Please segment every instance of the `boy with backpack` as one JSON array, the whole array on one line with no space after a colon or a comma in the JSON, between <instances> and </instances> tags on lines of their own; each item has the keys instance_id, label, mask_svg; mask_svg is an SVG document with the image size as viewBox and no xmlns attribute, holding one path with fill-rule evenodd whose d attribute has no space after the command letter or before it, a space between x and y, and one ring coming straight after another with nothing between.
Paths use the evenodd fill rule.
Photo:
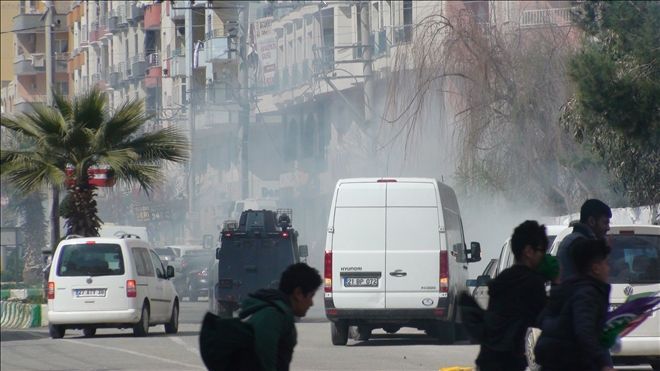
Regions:
<instances>
[{"instance_id":1,"label":"boy with backpack","mask_svg":"<svg viewBox=\"0 0 660 371\"><path fill-rule=\"evenodd\" d=\"M313 298L322 281L318 271L304 263L297 263L288 267L281 275L278 289L263 289L251 294L241 305L241 310L238 318L222 319L207 313L200 334L200 350L205 364L209 370L287 371L289 367L297 340L297 333L295 327L295 317L304 317L313 303Z\"/></svg>"}]
</instances>

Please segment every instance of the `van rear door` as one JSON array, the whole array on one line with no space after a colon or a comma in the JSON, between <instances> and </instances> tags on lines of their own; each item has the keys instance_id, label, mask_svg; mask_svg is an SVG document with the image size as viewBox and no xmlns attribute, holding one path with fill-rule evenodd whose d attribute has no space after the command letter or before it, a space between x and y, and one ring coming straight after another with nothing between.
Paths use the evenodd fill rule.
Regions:
<instances>
[{"instance_id":1,"label":"van rear door","mask_svg":"<svg viewBox=\"0 0 660 371\"><path fill-rule=\"evenodd\" d=\"M55 297L52 303L54 311L96 311L123 310L128 308L128 300L126 296L126 270L123 253L120 245L111 243L97 243L90 241L86 243L64 245L59 249L55 275L49 280L55 282Z\"/></svg>"},{"instance_id":2,"label":"van rear door","mask_svg":"<svg viewBox=\"0 0 660 371\"><path fill-rule=\"evenodd\" d=\"M386 183L364 182L360 183L341 183L337 190L334 217L329 226L332 236L332 283L334 304L338 308L350 308L381 309L385 308L385 205Z\"/></svg>"},{"instance_id":3,"label":"van rear door","mask_svg":"<svg viewBox=\"0 0 660 371\"><path fill-rule=\"evenodd\" d=\"M437 193L434 183L404 182L387 182L386 235L386 259L385 277L386 285L386 308L432 308L438 305L439 279L440 227Z\"/></svg>"}]
</instances>

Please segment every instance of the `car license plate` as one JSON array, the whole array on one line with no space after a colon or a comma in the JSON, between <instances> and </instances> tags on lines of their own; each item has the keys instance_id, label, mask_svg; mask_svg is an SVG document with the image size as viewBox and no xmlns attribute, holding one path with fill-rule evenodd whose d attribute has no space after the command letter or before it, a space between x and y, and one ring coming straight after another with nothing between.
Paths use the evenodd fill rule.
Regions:
<instances>
[{"instance_id":1,"label":"car license plate","mask_svg":"<svg viewBox=\"0 0 660 371\"><path fill-rule=\"evenodd\" d=\"M378 287L378 278L360 277L344 277L344 287Z\"/></svg>"},{"instance_id":2,"label":"car license plate","mask_svg":"<svg viewBox=\"0 0 660 371\"><path fill-rule=\"evenodd\" d=\"M75 297L105 297L106 295L106 289L102 289L96 288L94 289L75 289L74 288L73 293Z\"/></svg>"}]
</instances>

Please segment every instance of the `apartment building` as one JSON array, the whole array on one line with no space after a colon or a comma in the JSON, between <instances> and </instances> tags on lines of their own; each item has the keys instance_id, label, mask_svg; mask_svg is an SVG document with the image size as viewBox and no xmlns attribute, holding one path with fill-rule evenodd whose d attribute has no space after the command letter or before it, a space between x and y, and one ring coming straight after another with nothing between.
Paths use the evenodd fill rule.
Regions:
<instances>
[{"instance_id":1,"label":"apartment building","mask_svg":"<svg viewBox=\"0 0 660 371\"><path fill-rule=\"evenodd\" d=\"M14 42L14 37L11 31L13 28L13 18L19 14L19 2L0 2L0 23L1 27L0 44L4 52L0 54L0 114L11 112L15 100L16 90L16 85L14 81L13 65L14 61L15 49L13 46Z\"/></svg>"},{"instance_id":2,"label":"apartment building","mask_svg":"<svg viewBox=\"0 0 660 371\"><path fill-rule=\"evenodd\" d=\"M17 2L18 8L18 14L13 17L12 27L13 39L13 45L7 45L6 50L11 49L14 55L13 66L14 79L6 85L6 113L17 112L26 112L30 110L30 103L45 103L47 99L46 78L46 56L45 19L46 7L43 1L31 0L21 0ZM68 35L66 15L70 3L62 1L53 3L53 22L50 28L52 35L53 65L53 72L54 88L65 94L69 94L67 63L69 57L68 50Z\"/></svg>"}]
</instances>

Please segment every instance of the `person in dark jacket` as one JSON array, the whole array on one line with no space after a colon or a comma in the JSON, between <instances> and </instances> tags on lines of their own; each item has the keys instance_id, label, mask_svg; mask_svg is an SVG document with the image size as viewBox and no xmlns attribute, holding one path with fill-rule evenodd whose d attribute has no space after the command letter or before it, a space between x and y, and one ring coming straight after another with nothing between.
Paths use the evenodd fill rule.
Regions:
<instances>
[{"instance_id":1,"label":"person in dark jacket","mask_svg":"<svg viewBox=\"0 0 660 371\"><path fill-rule=\"evenodd\" d=\"M524 370L527 366L524 344L524 339L527 328L533 324L546 303L545 279L537 270L545 255L548 243L545 227L534 221L526 221L514 229L511 239L511 247L516 263L511 267L504 270L493 280L489 284L489 302L484 317L484 335L476 362L480 371L513 371Z\"/></svg>"},{"instance_id":2,"label":"person in dark jacket","mask_svg":"<svg viewBox=\"0 0 660 371\"><path fill-rule=\"evenodd\" d=\"M253 326L255 337L255 350L261 362L263 371L280 371L289 370L294 348L297 342L297 333L295 327L295 317L304 317L309 309L313 304L313 298L321 283L321 278L317 270L304 263L298 263L290 266L282 273L278 289L261 289L242 302L240 316Z\"/></svg>"},{"instance_id":3,"label":"person in dark jacket","mask_svg":"<svg viewBox=\"0 0 660 371\"><path fill-rule=\"evenodd\" d=\"M604 240L582 240L574 245L572 253L576 274L551 290L550 299L540 318L540 327L542 331L534 350L536 362L546 371L612 371L609 351L602 338L609 300L610 286L607 282L609 271L607 259L610 250Z\"/></svg>"},{"instance_id":4,"label":"person in dark jacket","mask_svg":"<svg viewBox=\"0 0 660 371\"><path fill-rule=\"evenodd\" d=\"M606 234L609 230L610 219L612 215L610 207L602 201L595 199L587 199L581 207L579 223L574 223L572 233L565 237L561 242L557 254L560 264L560 281L567 279L576 273L574 268L570 252L574 244L578 241L588 239L605 239Z\"/></svg>"}]
</instances>

